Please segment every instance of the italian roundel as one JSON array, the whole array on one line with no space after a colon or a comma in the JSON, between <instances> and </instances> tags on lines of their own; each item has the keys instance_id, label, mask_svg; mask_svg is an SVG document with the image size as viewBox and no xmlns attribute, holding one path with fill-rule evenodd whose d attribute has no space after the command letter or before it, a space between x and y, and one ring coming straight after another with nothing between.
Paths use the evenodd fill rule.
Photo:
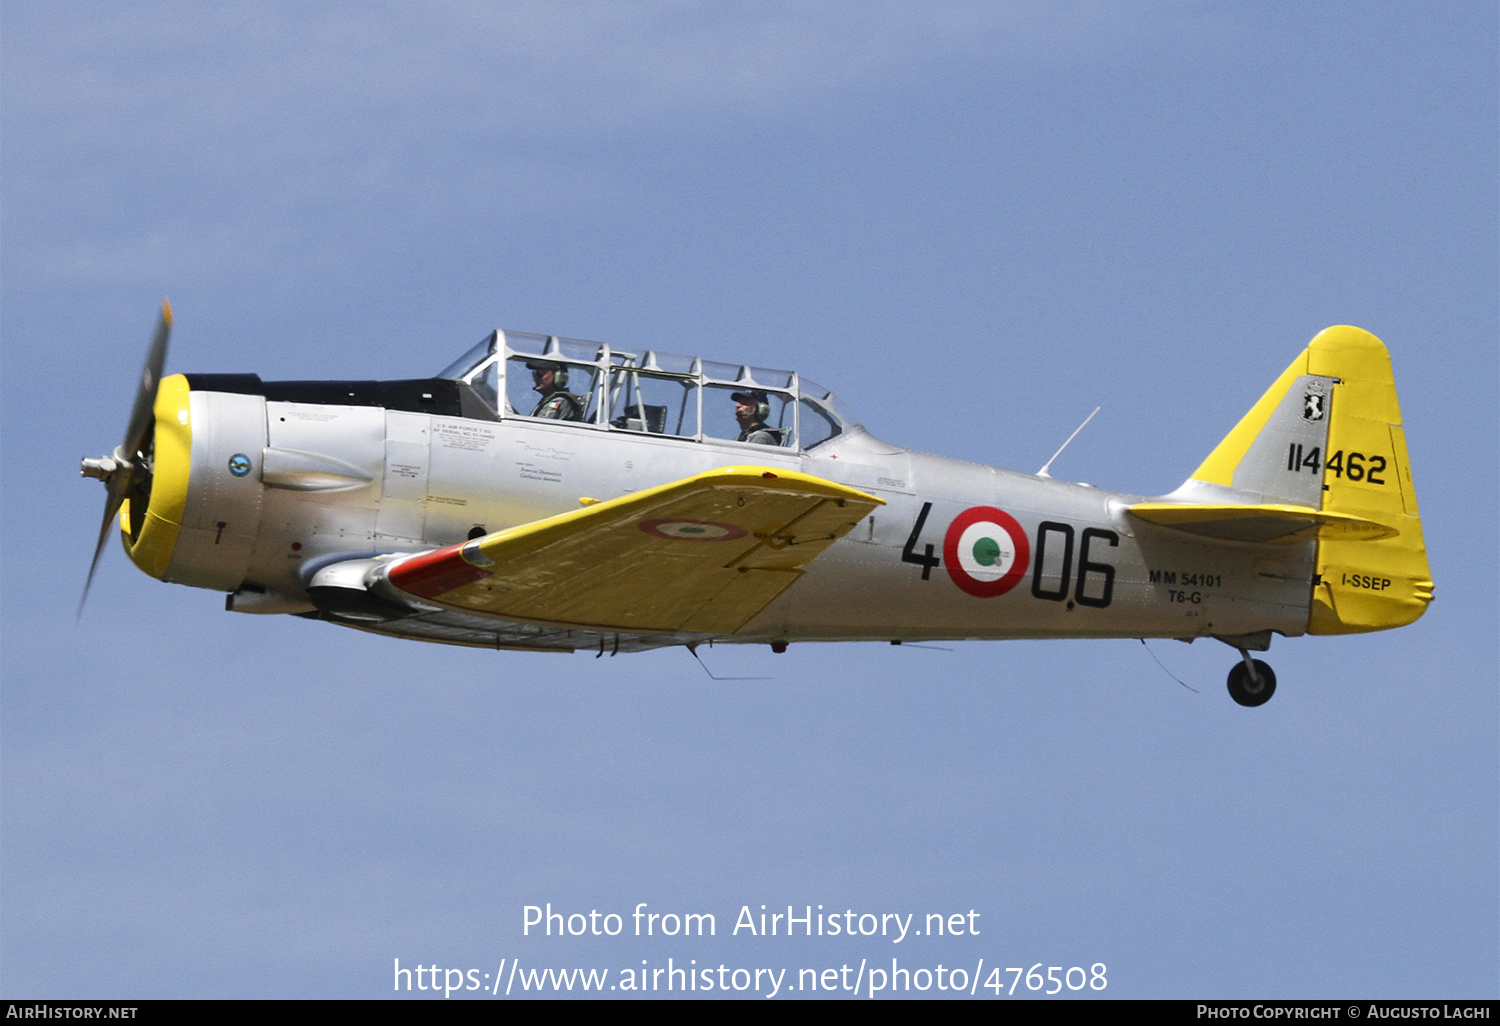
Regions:
<instances>
[{"instance_id":1,"label":"italian roundel","mask_svg":"<svg viewBox=\"0 0 1500 1026\"><path fill-rule=\"evenodd\" d=\"M980 506L967 509L952 521L945 535L943 553L947 573L961 590L976 597L994 597L1010 591L1023 577L1029 565L1029 542L1019 523L1007 513L996 508Z\"/></svg>"},{"instance_id":2,"label":"italian roundel","mask_svg":"<svg viewBox=\"0 0 1500 1026\"><path fill-rule=\"evenodd\" d=\"M732 524L709 521L674 519L653 519L640 522L638 526L644 532L658 537L676 540L699 541L725 541L744 537L747 533L745 529Z\"/></svg>"}]
</instances>

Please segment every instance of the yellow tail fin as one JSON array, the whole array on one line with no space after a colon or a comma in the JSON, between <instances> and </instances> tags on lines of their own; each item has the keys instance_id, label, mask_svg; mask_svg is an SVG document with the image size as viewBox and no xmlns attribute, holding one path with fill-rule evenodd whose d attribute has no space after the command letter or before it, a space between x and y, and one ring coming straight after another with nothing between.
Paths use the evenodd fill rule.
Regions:
<instances>
[{"instance_id":1,"label":"yellow tail fin","mask_svg":"<svg viewBox=\"0 0 1500 1026\"><path fill-rule=\"evenodd\" d=\"M1218 486L1253 502L1294 504L1385 526L1386 534L1320 531L1308 632L1316 634L1354 633L1398 627L1420 618L1432 597L1432 585L1389 355L1380 339L1355 327L1336 326L1319 333L1197 470L1188 484Z\"/></svg>"}]
</instances>

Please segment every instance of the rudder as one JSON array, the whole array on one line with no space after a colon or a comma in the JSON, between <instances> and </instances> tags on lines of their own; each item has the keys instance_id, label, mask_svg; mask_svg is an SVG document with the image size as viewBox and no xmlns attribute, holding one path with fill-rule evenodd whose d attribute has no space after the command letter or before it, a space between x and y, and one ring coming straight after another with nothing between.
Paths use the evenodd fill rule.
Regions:
<instances>
[{"instance_id":1,"label":"rudder","mask_svg":"<svg viewBox=\"0 0 1500 1026\"><path fill-rule=\"evenodd\" d=\"M1350 326L1336 326L1319 333L1307 348L1310 372L1338 379L1333 395L1323 480L1323 509L1356 515L1397 529L1395 536L1374 541L1355 541L1332 538L1320 540L1309 630L1313 634L1344 634L1394 628L1418 620L1433 597L1433 588L1390 358L1384 344L1372 334Z\"/></svg>"}]
</instances>

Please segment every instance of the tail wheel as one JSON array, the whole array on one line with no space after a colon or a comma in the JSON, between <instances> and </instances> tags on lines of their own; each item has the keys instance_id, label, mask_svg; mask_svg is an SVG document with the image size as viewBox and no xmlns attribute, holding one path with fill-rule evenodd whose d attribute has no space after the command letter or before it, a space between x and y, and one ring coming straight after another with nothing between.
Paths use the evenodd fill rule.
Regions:
<instances>
[{"instance_id":1,"label":"tail wheel","mask_svg":"<svg viewBox=\"0 0 1500 1026\"><path fill-rule=\"evenodd\" d=\"M1260 706L1271 698L1276 688L1276 675L1269 665L1259 660L1246 658L1232 667L1228 675L1227 686L1230 695L1236 703L1248 707Z\"/></svg>"}]
</instances>

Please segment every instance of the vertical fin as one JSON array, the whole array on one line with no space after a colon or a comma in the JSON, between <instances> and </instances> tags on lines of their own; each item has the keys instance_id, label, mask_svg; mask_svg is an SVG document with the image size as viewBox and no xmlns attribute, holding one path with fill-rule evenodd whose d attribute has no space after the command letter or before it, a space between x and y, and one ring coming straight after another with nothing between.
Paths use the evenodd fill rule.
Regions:
<instances>
[{"instance_id":1,"label":"vertical fin","mask_svg":"<svg viewBox=\"0 0 1500 1026\"><path fill-rule=\"evenodd\" d=\"M1328 405L1335 380L1310 370L1308 349L1303 351L1192 475L1192 481L1225 487L1252 501L1319 507L1329 426Z\"/></svg>"},{"instance_id":2,"label":"vertical fin","mask_svg":"<svg viewBox=\"0 0 1500 1026\"><path fill-rule=\"evenodd\" d=\"M1420 618L1432 598L1433 588L1389 355L1383 343L1367 331L1338 325L1320 332L1169 500L1178 502L1285 503L1353 516L1391 528L1396 534L1376 540L1332 531L1319 533L1308 630L1315 634L1357 633L1398 627Z\"/></svg>"}]
</instances>

